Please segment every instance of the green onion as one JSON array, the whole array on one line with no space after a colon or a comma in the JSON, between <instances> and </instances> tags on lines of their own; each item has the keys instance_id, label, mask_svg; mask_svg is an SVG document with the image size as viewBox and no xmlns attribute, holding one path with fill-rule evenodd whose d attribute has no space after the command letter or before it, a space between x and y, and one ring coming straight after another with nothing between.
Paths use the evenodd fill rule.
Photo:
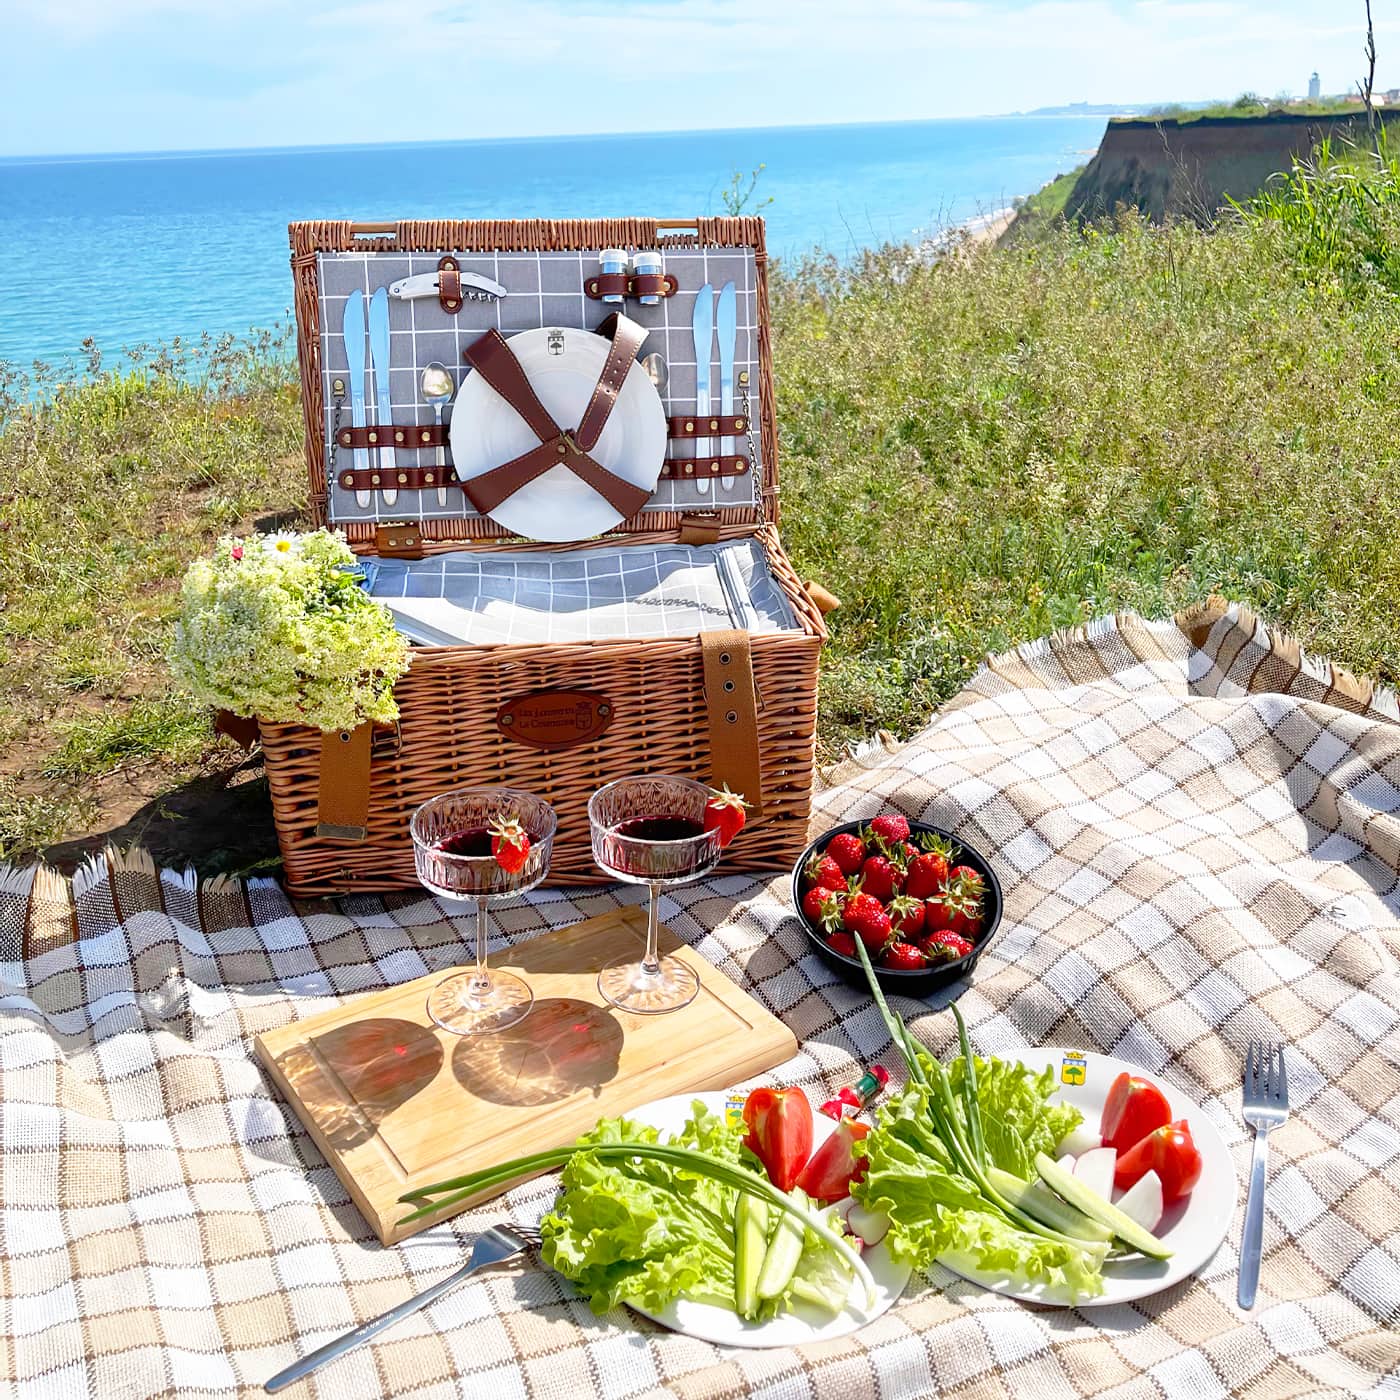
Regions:
<instances>
[{"instance_id":1,"label":"green onion","mask_svg":"<svg viewBox=\"0 0 1400 1400\"><path fill-rule=\"evenodd\" d=\"M843 1257L864 1286L867 1306L873 1306L876 1288L868 1267L840 1234L827 1225L816 1212L805 1209L763 1177L705 1152L672 1144L631 1142L573 1145L537 1153L424 1187L398 1198L402 1203L416 1204L434 1196L398 1222L402 1226L515 1180L561 1167L577 1153L588 1153L602 1161L647 1158L714 1179L737 1190L759 1197L796 1218Z\"/></svg>"}]
</instances>

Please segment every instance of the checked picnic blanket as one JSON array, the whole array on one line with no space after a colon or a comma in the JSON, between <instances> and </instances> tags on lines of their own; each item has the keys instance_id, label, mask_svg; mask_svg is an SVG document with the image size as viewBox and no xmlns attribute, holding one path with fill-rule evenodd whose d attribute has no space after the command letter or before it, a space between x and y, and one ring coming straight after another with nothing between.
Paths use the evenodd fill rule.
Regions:
<instances>
[{"instance_id":1,"label":"checked picnic blanket","mask_svg":"<svg viewBox=\"0 0 1400 1400\"><path fill-rule=\"evenodd\" d=\"M992 856L1006 891L1006 921L960 998L980 1050L1005 1055L1042 1043L1102 1050L1139 1063L1198 1101L1230 1142L1243 1183L1250 1145L1240 1121L1240 1067L1251 1036L1287 1041L1294 1112L1274 1136L1259 1305L1246 1315L1234 1303L1243 1190L1228 1239L1199 1277L1137 1304L1082 1311L1025 1308L937 1270L913 1279L902 1304L854 1337L800 1350L724 1351L617 1312L600 1319L537 1262L483 1276L287 1393L328 1397L679 1397L1396 1395L1400 1348L1400 721L1394 698L1311 661L1235 607L1215 607L1173 623L1119 617L995 660L910 744L879 744L837 772L818 800L817 828L889 806L952 828ZM380 1248L294 1116L281 1105L249 1053L254 1033L462 959L468 930L426 896L292 906L270 880L211 884L109 857L66 884L47 874L4 873L0 893L0 1389L30 1398L251 1395L294 1357L417 1292L459 1264L471 1235L494 1219L538 1220L552 1197L548 1178L392 1248ZM775 1077L823 1098L890 1049L868 996L834 980L808 952L781 879L718 878L675 892L670 926L794 1027L803 1048ZM505 941L530 937L641 893L541 891L499 915ZM953 1044L942 1003L896 1002L928 1045L946 1055Z\"/></svg>"}]
</instances>

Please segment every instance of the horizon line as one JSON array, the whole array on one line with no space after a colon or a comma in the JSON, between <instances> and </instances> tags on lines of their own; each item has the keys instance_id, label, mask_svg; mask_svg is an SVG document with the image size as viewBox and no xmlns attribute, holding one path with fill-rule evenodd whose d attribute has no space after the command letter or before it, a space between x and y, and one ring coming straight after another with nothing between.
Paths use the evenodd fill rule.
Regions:
<instances>
[{"instance_id":1,"label":"horizon line","mask_svg":"<svg viewBox=\"0 0 1400 1400\"><path fill-rule=\"evenodd\" d=\"M232 147L197 147L135 150L13 153L0 153L0 163L95 163L126 160L174 160L201 157L258 154L282 154L403 147L466 145L495 145L737 133L848 129L854 127L906 126L945 122L1020 119L1090 118L1104 120L1113 114L1132 115L1131 108L1166 105L1159 103L1084 103L1019 111L968 115L833 122L788 123L754 126L714 126L503 136L469 136L430 140L363 141ZM1061 110L1078 105L1115 109L1111 112L1077 112Z\"/></svg>"}]
</instances>

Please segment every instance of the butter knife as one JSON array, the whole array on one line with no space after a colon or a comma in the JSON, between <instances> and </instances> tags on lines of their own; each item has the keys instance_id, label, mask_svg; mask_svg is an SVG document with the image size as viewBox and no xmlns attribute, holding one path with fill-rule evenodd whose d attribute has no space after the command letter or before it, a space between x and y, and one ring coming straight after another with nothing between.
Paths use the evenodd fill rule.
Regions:
<instances>
[{"instance_id":1,"label":"butter knife","mask_svg":"<svg viewBox=\"0 0 1400 1400\"><path fill-rule=\"evenodd\" d=\"M390 341L387 288L381 287L372 294L369 311L369 333L377 399L377 418L381 433L381 443L378 453L378 466L382 482L392 482L396 469L395 452L390 440L392 429L392 403L390 383ZM393 506L397 499L397 487L381 488L385 506Z\"/></svg>"},{"instance_id":2,"label":"butter knife","mask_svg":"<svg viewBox=\"0 0 1400 1400\"><path fill-rule=\"evenodd\" d=\"M711 284L706 282L697 294L693 316L693 340L696 365L696 414L698 418L708 417L711 412L711 358L714 329L714 302ZM711 455L710 439L696 439L697 487L702 494L709 491L709 477L700 475L699 463Z\"/></svg>"},{"instance_id":3,"label":"butter knife","mask_svg":"<svg viewBox=\"0 0 1400 1400\"><path fill-rule=\"evenodd\" d=\"M365 318L363 293L357 287L349 294L344 308L342 332L346 355L351 401L351 421L354 428L366 427L365 374ZM368 469L368 448L354 448L354 470L361 471ZM363 509L370 507L372 494L368 491L360 490L355 493L356 504Z\"/></svg>"},{"instance_id":4,"label":"butter knife","mask_svg":"<svg viewBox=\"0 0 1400 1400\"><path fill-rule=\"evenodd\" d=\"M718 301L717 323L720 369L720 415L731 416L734 411L734 367L737 331L736 293L734 281L729 281L721 288ZM733 437L724 436L720 443L720 455L730 455L733 447ZM733 492L734 477L722 477L723 488L727 492Z\"/></svg>"}]
</instances>

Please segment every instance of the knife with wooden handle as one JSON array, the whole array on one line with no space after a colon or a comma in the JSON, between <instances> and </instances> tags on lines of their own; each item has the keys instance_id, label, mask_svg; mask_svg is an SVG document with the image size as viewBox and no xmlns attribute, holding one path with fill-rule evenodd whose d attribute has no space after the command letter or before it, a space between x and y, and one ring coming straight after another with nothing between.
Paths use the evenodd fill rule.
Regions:
<instances>
[{"instance_id":1,"label":"knife with wooden handle","mask_svg":"<svg viewBox=\"0 0 1400 1400\"><path fill-rule=\"evenodd\" d=\"M692 330L696 368L696 418L707 418L711 412L711 358L714 327L714 304L711 284L707 282L700 290L695 301ZM696 439L695 455L697 487L701 493L709 493L709 478L701 475L700 463L710 457L711 445L709 438Z\"/></svg>"},{"instance_id":2,"label":"knife with wooden handle","mask_svg":"<svg viewBox=\"0 0 1400 1400\"><path fill-rule=\"evenodd\" d=\"M736 291L734 281L729 281L722 287L719 295L716 327L718 339L720 367L720 415L731 416L734 411L734 368L737 332ZM720 456L730 455L734 440L730 437L722 437L720 444ZM721 482L726 493L734 490L734 477L724 477Z\"/></svg>"},{"instance_id":3,"label":"knife with wooden handle","mask_svg":"<svg viewBox=\"0 0 1400 1400\"><path fill-rule=\"evenodd\" d=\"M390 381L390 341L387 288L381 287L372 294L369 311L369 329L370 347L375 379L378 425L381 430L381 444L378 451L378 466L382 482L392 482L396 471L395 451L392 445L392 401ZM381 487L384 505L391 507L397 502L397 486Z\"/></svg>"},{"instance_id":4,"label":"knife with wooden handle","mask_svg":"<svg viewBox=\"0 0 1400 1400\"><path fill-rule=\"evenodd\" d=\"M356 288L349 294L344 308L342 330L346 356L351 402L351 421L354 428L366 427L365 375L365 325L364 298L361 290ZM368 470L368 448L354 448L354 468L358 471ZM359 508L368 508L371 503L371 492L358 490L354 497Z\"/></svg>"}]
</instances>

